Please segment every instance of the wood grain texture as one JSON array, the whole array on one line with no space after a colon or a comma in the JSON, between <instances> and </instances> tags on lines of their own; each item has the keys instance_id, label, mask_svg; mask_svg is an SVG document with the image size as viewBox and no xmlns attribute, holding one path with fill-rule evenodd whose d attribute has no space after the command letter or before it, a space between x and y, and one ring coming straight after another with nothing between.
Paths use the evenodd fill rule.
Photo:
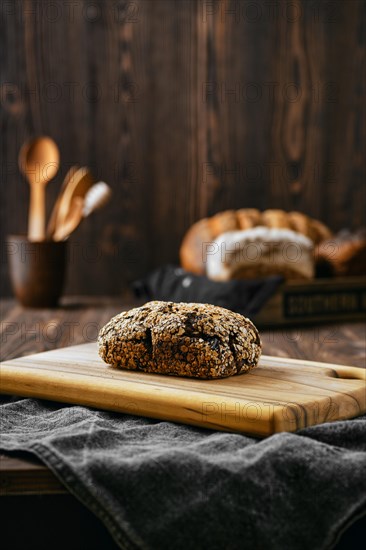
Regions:
<instances>
[{"instance_id":1,"label":"wood grain texture","mask_svg":"<svg viewBox=\"0 0 366 550\"><path fill-rule=\"evenodd\" d=\"M210 429L249 433L262 437L285 431L291 432L316 424L354 417L366 412L366 370L358 368L298 360L262 356L257 367L248 373L219 380L204 380L150 374L107 367L98 355L96 342L38 354L1 363L1 393L48 399L61 402L76 404L205 427Z\"/></svg>"},{"instance_id":2,"label":"wood grain texture","mask_svg":"<svg viewBox=\"0 0 366 550\"><path fill-rule=\"evenodd\" d=\"M137 304L130 304L124 299L74 297L64 300L63 307L56 310L24 310L12 300L0 300L1 325L0 323L1 360L5 361L35 353L67 346L81 344L95 339L95 329L103 324L120 311ZM310 361L315 358L319 361L336 364L350 364L360 367L366 368L366 325L362 323L347 323L335 325L330 324L305 328L292 328L260 331L264 354ZM1 482L3 487L3 494L41 494L55 491L55 478L46 467L36 464L27 457L15 458L7 456L6 460L0 461ZM22 484L14 482L14 477L23 480Z\"/></svg>"},{"instance_id":3,"label":"wood grain texture","mask_svg":"<svg viewBox=\"0 0 366 550\"><path fill-rule=\"evenodd\" d=\"M60 172L47 188L47 208L49 214L66 171L74 164L90 166L96 178L111 184L115 196L108 206L81 224L71 241L67 293L108 295L121 293L128 282L163 262L177 262L179 242L189 225L201 217L223 209L245 207L299 209L328 223L333 229L364 224L365 170L363 159L365 144L365 5L363 1L341 2L335 0L278 2L239 0L132 0L111 0L73 3L22 0L1 3L0 59L2 72L0 125L2 162L0 212L2 220L1 235L26 231L29 190L17 167L17 154L22 143L34 134L48 134L60 145L62 164ZM4 249L0 270L2 295L11 295Z\"/></svg>"},{"instance_id":4,"label":"wood grain texture","mask_svg":"<svg viewBox=\"0 0 366 550\"><path fill-rule=\"evenodd\" d=\"M2 472L0 486L0 496L12 495L53 494L66 494L67 490L49 469L45 468L43 464L35 458L31 458L27 453L26 460L19 457L11 457L4 455L0 455L0 471Z\"/></svg>"}]
</instances>

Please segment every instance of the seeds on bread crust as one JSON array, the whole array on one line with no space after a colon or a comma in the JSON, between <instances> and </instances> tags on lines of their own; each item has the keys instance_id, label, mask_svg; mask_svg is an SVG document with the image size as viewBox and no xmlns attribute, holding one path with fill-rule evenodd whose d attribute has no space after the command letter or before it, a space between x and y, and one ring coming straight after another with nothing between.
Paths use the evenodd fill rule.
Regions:
<instances>
[{"instance_id":1,"label":"seeds on bread crust","mask_svg":"<svg viewBox=\"0 0 366 550\"><path fill-rule=\"evenodd\" d=\"M220 378L246 372L257 365L261 351L261 345L258 331L251 321L239 314L220 307L207 304L152 301L140 307L119 314L110 320L100 331L98 340L99 354L105 362L115 367L154 373L203 378Z\"/></svg>"}]
</instances>

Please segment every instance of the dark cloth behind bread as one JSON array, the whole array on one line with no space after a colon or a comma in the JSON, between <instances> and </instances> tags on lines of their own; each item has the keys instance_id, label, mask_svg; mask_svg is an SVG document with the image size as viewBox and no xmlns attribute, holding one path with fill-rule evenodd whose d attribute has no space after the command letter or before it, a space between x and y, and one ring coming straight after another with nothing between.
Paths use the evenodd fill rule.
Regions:
<instances>
[{"instance_id":1,"label":"dark cloth behind bread","mask_svg":"<svg viewBox=\"0 0 366 550\"><path fill-rule=\"evenodd\" d=\"M24 399L13 402L4 399L0 409L2 424L0 448L5 451L28 451L39 457L80 501L102 520L119 546L124 549L167 550L243 550L320 550L332 548L340 534L366 512L366 417L325 424L301 430L295 434L281 433L260 441L245 435L211 431L172 423L30 399Z\"/></svg>"},{"instance_id":2,"label":"dark cloth behind bread","mask_svg":"<svg viewBox=\"0 0 366 550\"><path fill-rule=\"evenodd\" d=\"M158 300L180 302L190 302L207 303L223 307L247 315L252 315L258 312L274 293L283 281L282 276L273 276L256 280L232 280L225 282L218 282L211 280L204 276L195 275L186 271L181 268L168 265L156 270L146 277L133 283L133 288L136 295L146 300Z\"/></svg>"}]
</instances>

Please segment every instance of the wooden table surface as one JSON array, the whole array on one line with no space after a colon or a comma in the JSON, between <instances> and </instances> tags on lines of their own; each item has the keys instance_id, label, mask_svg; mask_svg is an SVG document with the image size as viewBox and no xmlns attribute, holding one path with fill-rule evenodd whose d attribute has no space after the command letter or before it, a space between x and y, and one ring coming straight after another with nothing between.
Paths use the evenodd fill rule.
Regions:
<instances>
[{"instance_id":1,"label":"wooden table surface","mask_svg":"<svg viewBox=\"0 0 366 550\"><path fill-rule=\"evenodd\" d=\"M0 302L0 312L1 320L0 329L1 347L0 360L6 360L34 353L96 340L98 331L113 315L133 305L122 298L101 298L71 297L63 300L62 307L55 309L24 309L13 300L4 300ZM366 323L347 323L345 324L329 324L303 328L277 329L261 331L263 346L263 354L321 361L330 363L351 365L366 368ZM67 492L49 469L43 466L38 460L19 454L15 455L0 455L0 492L1 496L10 495L59 494Z\"/></svg>"}]
</instances>

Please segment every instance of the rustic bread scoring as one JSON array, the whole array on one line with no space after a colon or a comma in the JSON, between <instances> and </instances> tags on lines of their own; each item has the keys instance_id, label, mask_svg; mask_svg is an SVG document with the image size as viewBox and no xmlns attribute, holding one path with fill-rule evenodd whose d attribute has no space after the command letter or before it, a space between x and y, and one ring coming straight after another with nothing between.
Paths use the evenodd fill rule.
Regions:
<instances>
[{"instance_id":1,"label":"rustic bread scoring","mask_svg":"<svg viewBox=\"0 0 366 550\"><path fill-rule=\"evenodd\" d=\"M238 210L230 210L219 213L210 218L200 220L191 226L184 237L180 249L180 257L182 268L197 274L206 274L207 245L214 241L225 232L250 229L259 226L281 229L288 229L301 234L310 239L315 246L322 241L331 237L332 233L329 228L319 221L311 218L299 212L288 212L273 209L262 212L256 209L242 209Z\"/></svg>"},{"instance_id":2,"label":"rustic bread scoring","mask_svg":"<svg viewBox=\"0 0 366 550\"><path fill-rule=\"evenodd\" d=\"M250 320L239 314L220 307L207 304L152 301L140 307L123 312L111 319L100 331L98 340L99 354L104 361L114 367L135 370L148 373L154 373L206 379L216 379L245 373L257 365L261 352L261 344L258 331Z\"/></svg>"}]
</instances>

